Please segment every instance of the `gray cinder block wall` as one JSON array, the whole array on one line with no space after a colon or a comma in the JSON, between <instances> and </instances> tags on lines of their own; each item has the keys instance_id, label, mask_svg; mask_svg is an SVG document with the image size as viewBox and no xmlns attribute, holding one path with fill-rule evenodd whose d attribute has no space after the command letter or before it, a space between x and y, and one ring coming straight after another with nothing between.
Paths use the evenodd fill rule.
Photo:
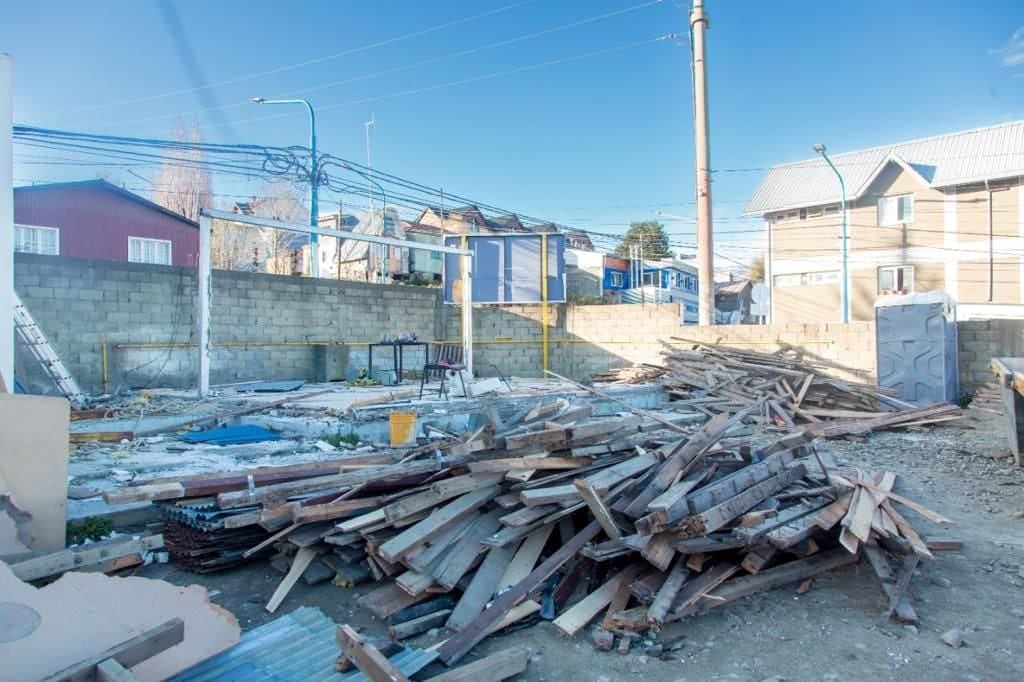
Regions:
<instances>
[{"instance_id":1,"label":"gray cinder block wall","mask_svg":"<svg viewBox=\"0 0 1024 682\"><path fill-rule=\"evenodd\" d=\"M102 347L105 341L108 351L108 388L153 386L188 388L196 384L195 327L195 269L22 254L15 254L15 288L67 366L88 393L102 392ZM359 344L380 339L381 334L408 331L427 341L435 339L441 313L438 289L396 286L214 270L211 318L212 354L211 380L213 384L265 379L313 379L314 342ZM18 376L33 391L48 392L53 388L20 343L17 359ZM350 345L350 363L360 367L366 366L366 345ZM411 368L423 362L408 350Z\"/></svg>"},{"instance_id":2,"label":"gray cinder block wall","mask_svg":"<svg viewBox=\"0 0 1024 682\"><path fill-rule=\"evenodd\" d=\"M102 346L108 344L108 388L154 386L187 388L195 385L195 271L185 268L15 254L15 287L66 364L89 393L102 392ZM366 365L366 342L407 330L425 341L461 341L461 307L443 304L437 289L235 272L214 271L212 383L314 378L314 343L348 343L350 366L358 368ZM830 367L833 374L854 380L875 381L875 331L873 322L696 327L679 325L679 304L573 306L556 304L549 306L549 369L578 379L613 367L660 362L663 342L673 337L771 352L787 346ZM542 310L536 305L474 307L475 363L480 376L507 375L531 377L542 376ZM970 391L991 380L990 361L993 356L1024 356L1024 320L961 321L959 358L962 389ZM19 379L35 392L52 392L53 388L24 348L18 343L17 370ZM423 356L408 350L406 368L418 368ZM390 357L379 357L379 366L390 366Z\"/></svg>"}]
</instances>

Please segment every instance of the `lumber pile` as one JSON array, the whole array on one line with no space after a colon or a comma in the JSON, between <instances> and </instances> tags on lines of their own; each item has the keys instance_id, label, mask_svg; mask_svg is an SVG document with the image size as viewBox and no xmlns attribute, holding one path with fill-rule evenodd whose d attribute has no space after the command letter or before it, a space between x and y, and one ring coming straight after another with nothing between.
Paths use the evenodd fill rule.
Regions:
<instances>
[{"instance_id":1,"label":"lumber pile","mask_svg":"<svg viewBox=\"0 0 1024 682\"><path fill-rule=\"evenodd\" d=\"M452 634L434 650L444 664L454 665L485 636L530 617L553 620L555 629L572 636L601 616L600 640L625 638L764 590L802 581L868 557L895 617L912 620L906 585L918 558L931 558L931 550L899 509L907 507L937 523L950 521L893 492L895 476L886 472L839 472L815 441L821 434L801 429L757 450L728 436L766 401L758 400L733 414L723 408L700 427L682 427L640 410L595 418L591 402L558 400L513 412L490 410L488 422L462 436L398 455L382 454L356 465L346 458L324 466L253 472L126 487L110 498L155 496L177 509L201 510L203 519L228 529L258 528L267 535L239 555L246 559L266 554L286 575L265 608L274 613L299 579L311 583L332 578L339 584L377 583L356 602L388 624L390 637L400 641L442 626ZM825 396L824 388L811 393L812 378L802 395Z\"/></svg>"},{"instance_id":2,"label":"lumber pile","mask_svg":"<svg viewBox=\"0 0 1024 682\"><path fill-rule=\"evenodd\" d=\"M976 390L970 403L970 407L987 411L999 415L1003 415L1004 413L1000 388L997 380L992 380L987 383Z\"/></svg>"},{"instance_id":3,"label":"lumber pile","mask_svg":"<svg viewBox=\"0 0 1024 682\"><path fill-rule=\"evenodd\" d=\"M809 425L824 437L863 433L873 430L938 423L960 417L963 413L955 406L942 403L920 409L898 400L895 391L868 384L841 380L829 375L829 367L811 363L784 351L769 353L712 344L690 343L677 340L663 350L664 366L642 365L597 375L594 379L628 383L658 379L673 400L673 405L701 412L709 416L746 409L751 411L747 421L775 426L790 431ZM844 427L830 430L821 425L839 422Z\"/></svg>"},{"instance_id":4,"label":"lumber pile","mask_svg":"<svg viewBox=\"0 0 1024 682\"><path fill-rule=\"evenodd\" d=\"M612 369L592 375L592 380L596 382L605 383L628 384L642 384L654 382L665 374L665 368L657 365L647 364L640 364L631 366Z\"/></svg>"}]
</instances>

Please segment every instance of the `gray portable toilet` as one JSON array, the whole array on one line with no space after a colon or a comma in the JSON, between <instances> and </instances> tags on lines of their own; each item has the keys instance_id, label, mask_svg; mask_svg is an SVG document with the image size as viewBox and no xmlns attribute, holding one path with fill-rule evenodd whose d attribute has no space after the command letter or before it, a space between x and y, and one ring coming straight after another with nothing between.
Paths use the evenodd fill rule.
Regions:
<instances>
[{"instance_id":1,"label":"gray portable toilet","mask_svg":"<svg viewBox=\"0 0 1024 682\"><path fill-rule=\"evenodd\" d=\"M915 405L925 405L943 401L957 403L959 398L956 313L956 302L943 291L935 291L924 293L881 297L875 305L878 386L897 389L899 399Z\"/></svg>"}]
</instances>

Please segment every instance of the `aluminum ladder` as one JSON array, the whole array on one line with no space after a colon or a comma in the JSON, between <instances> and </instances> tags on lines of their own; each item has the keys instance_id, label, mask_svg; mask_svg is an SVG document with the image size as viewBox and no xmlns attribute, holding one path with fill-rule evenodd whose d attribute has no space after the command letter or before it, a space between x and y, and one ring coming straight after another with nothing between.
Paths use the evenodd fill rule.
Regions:
<instances>
[{"instance_id":1,"label":"aluminum ladder","mask_svg":"<svg viewBox=\"0 0 1024 682\"><path fill-rule=\"evenodd\" d=\"M69 372L18 295L15 292L13 296L15 329L24 343L63 395L68 398L73 407L81 408L86 406L87 398L74 378Z\"/></svg>"}]
</instances>

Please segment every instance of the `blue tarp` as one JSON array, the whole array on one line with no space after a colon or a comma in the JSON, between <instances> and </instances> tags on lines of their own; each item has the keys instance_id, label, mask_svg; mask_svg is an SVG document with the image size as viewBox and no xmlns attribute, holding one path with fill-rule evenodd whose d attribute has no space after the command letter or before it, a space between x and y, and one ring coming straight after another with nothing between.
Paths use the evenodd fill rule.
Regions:
<instances>
[{"instance_id":1,"label":"blue tarp","mask_svg":"<svg viewBox=\"0 0 1024 682\"><path fill-rule=\"evenodd\" d=\"M191 443L209 443L219 445L231 445L276 440L282 439L279 435L260 426L248 424L239 426L185 433L179 436L180 440Z\"/></svg>"}]
</instances>

